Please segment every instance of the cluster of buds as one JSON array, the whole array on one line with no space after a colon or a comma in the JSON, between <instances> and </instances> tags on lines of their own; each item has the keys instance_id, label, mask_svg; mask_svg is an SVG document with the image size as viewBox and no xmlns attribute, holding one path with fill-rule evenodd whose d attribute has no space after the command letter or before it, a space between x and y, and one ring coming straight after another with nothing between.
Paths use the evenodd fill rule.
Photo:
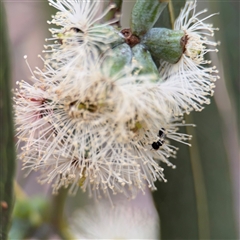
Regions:
<instances>
[{"instance_id":1,"label":"cluster of buds","mask_svg":"<svg viewBox=\"0 0 240 240\"><path fill-rule=\"evenodd\" d=\"M61 186L70 187L70 192L75 193L79 187L96 196L100 196L102 191L107 194L122 192L133 198L138 191L147 188L156 189L154 183L157 179L166 181L160 162L166 163L168 166L175 167L168 159L176 156L177 148L172 144L176 141L189 145L188 141L191 136L178 132L179 127L188 125L182 121L183 114L204 109L203 105L209 103L209 96L213 94L214 83L218 77L215 67L204 67L211 62L205 59L206 52L215 51L216 43L208 39L216 29L204 22L211 16L199 19L205 11L195 13L196 2L187 2L175 23L174 29L154 28L155 24L167 3L156 0L149 1L137 0L133 8L130 29L119 29L113 26L120 19L116 18L104 22L105 16L115 7L112 3L101 15L101 2L92 0L87 1L77 0L49 0L49 4L59 10L49 23L58 27L50 29L53 38L47 40L51 44L45 45L44 69L37 68L32 73L33 85L24 81L18 82L19 87L15 92L15 112L19 143L24 142L20 156L26 169L42 171L39 181L43 183L53 183L53 189L56 193Z\"/></svg>"}]
</instances>

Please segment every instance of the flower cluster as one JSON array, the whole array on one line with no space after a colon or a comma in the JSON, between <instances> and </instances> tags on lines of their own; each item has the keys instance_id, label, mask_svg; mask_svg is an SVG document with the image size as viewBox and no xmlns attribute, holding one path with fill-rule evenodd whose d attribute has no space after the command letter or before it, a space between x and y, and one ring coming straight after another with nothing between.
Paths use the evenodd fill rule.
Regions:
<instances>
[{"instance_id":1,"label":"flower cluster","mask_svg":"<svg viewBox=\"0 0 240 240\"><path fill-rule=\"evenodd\" d=\"M102 4L98 1L64 0L48 0L51 5L59 10L50 23L58 26L49 30L52 32L51 43L46 46L43 70L37 68L32 74L33 85L24 81L18 82L19 87L15 92L15 112L19 143L24 142L20 156L24 163L24 168L31 170L38 170L42 172L39 182L44 183L52 183L55 193L62 186L71 186L70 191L75 193L79 187L99 196L101 191L108 194L110 190L114 193L123 192L130 197L134 197L139 189L144 190L146 186L155 190L154 182L158 179L166 181L163 174L163 169L159 164L163 162L170 166L175 167L167 158L176 156L177 149L171 141L178 141L189 145L190 135L178 132L179 127L188 125L182 121L183 114L195 110L202 110L204 104L209 102L209 97L213 92L216 71L214 67L204 67L211 62L204 59L206 52L213 51L206 47L217 45L206 38L216 29L203 21L209 18L198 19L205 12L195 13L196 2L187 2L175 24L175 29L151 29L142 36L136 36L126 29L119 31L111 25L119 19L115 18L102 24L104 17L114 6L110 5L102 14L98 14ZM170 45L166 47L152 46L151 38L161 33L160 40L165 36L166 31L170 32L168 41L172 41L171 35L178 34L180 41L176 49ZM182 52L170 59L171 54L166 57L165 52L178 51ZM160 65L159 70L153 60L152 56L159 60ZM137 0L136 7L143 3Z\"/></svg>"}]
</instances>

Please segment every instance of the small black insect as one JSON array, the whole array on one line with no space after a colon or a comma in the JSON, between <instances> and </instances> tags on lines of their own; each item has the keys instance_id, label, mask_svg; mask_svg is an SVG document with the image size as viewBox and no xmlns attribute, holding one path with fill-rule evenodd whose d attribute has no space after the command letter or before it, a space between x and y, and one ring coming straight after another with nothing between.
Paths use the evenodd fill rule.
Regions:
<instances>
[{"instance_id":1,"label":"small black insect","mask_svg":"<svg viewBox=\"0 0 240 240\"><path fill-rule=\"evenodd\" d=\"M164 144L166 135L165 133L165 129L163 128L162 127L159 131L158 137L160 138L156 141L158 142L153 142L152 144L152 148L155 150L157 150Z\"/></svg>"},{"instance_id":2,"label":"small black insect","mask_svg":"<svg viewBox=\"0 0 240 240\"><path fill-rule=\"evenodd\" d=\"M163 128L162 127L159 131L159 135L158 135L161 139L165 139L166 134L165 133L165 129Z\"/></svg>"},{"instance_id":3,"label":"small black insect","mask_svg":"<svg viewBox=\"0 0 240 240\"><path fill-rule=\"evenodd\" d=\"M163 142L159 140L157 142L153 142L152 144L152 148L155 150L158 150L163 144Z\"/></svg>"},{"instance_id":4,"label":"small black insect","mask_svg":"<svg viewBox=\"0 0 240 240\"><path fill-rule=\"evenodd\" d=\"M84 32L80 29L75 27L73 27L69 30L71 31L71 30L77 33L80 33L78 32L82 33Z\"/></svg>"}]
</instances>

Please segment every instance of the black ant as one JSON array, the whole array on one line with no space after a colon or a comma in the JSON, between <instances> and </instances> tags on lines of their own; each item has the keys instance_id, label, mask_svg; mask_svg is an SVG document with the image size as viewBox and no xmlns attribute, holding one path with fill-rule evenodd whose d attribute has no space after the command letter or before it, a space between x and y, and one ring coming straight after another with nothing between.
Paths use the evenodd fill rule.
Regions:
<instances>
[{"instance_id":1,"label":"black ant","mask_svg":"<svg viewBox=\"0 0 240 240\"><path fill-rule=\"evenodd\" d=\"M155 150L157 150L164 144L166 135L165 133L165 129L163 128L162 127L159 131L158 136L159 137L158 141L152 143L152 148Z\"/></svg>"}]
</instances>

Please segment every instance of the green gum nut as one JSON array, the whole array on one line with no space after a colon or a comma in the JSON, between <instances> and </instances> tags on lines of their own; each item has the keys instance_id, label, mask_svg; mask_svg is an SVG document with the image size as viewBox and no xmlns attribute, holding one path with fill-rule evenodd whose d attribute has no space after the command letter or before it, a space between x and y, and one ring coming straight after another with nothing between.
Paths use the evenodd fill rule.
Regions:
<instances>
[{"instance_id":1,"label":"green gum nut","mask_svg":"<svg viewBox=\"0 0 240 240\"><path fill-rule=\"evenodd\" d=\"M102 35L102 42L103 40L104 44L108 44L112 47L114 47L123 43L124 43L125 40L123 35L115 28L113 26L107 25L95 25L94 28L94 33L98 34L98 35L100 39Z\"/></svg>"},{"instance_id":2,"label":"green gum nut","mask_svg":"<svg viewBox=\"0 0 240 240\"><path fill-rule=\"evenodd\" d=\"M153 57L158 61L162 59L170 63L174 63L178 62L182 55L184 51L185 45L184 47L185 35L184 31L178 30L174 30L163 28L153 28L143 37L141 43L145 45Z\"/></svg>"},{"instance_id":3,"label":"green gum nut","mask_svg":"<svg viewBox=\"0 0 240 240\"><path fill-rule=\"evenodd\" d=\"M166 1L162 3L161 4L159 0L137 0L137 1L134 6L132 11L131 22L131 29L133 34L140 37L147 33L154 25L162 12L167 5Z\"/></svg>"},{"instance_id":4,"label":"green gum nut","mask_svg":"<svg viewBox=\"0 0 240 240\"><path fill-rule=\"evenodd\" d=\"M158 81L160 78L159 72L149 52L146 48L146 47L140 44L138 44L132 48L133 57L132 58L132 62L133 66L136 66L134 72L138 74L138 75L147 74L151 74L153 77L153 81Z\"/></svg>"},{"instance_id":5,"label":"green gum nut","mask_svg":"<svg viewBox=\"0 0 240 240\"><path fill-rule=\"evenodd\" d=\"M109 76L113 76L117 74L119 72L124 69L125 66L129 66L131 62L132 56L132 52L130 46L125 43L120 45L119 45L116 47L107 51L103 58L102 69L103 72L106 72Z\"/></svg>"}]
</instances>

